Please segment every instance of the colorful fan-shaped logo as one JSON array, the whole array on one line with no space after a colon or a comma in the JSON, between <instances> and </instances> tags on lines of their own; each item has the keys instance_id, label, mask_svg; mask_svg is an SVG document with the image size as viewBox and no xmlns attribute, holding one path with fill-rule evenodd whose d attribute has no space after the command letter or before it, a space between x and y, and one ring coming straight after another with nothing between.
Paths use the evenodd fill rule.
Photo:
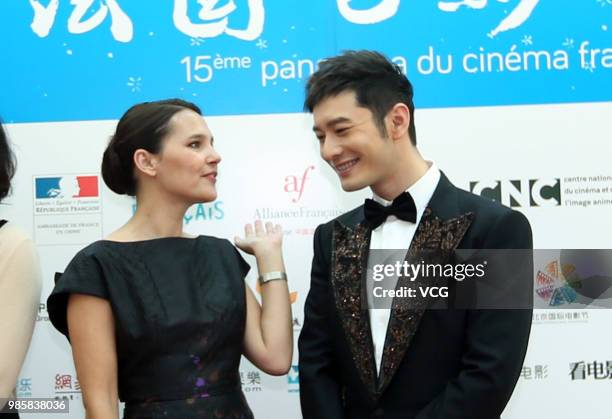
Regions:
<instances>
[{"instance_id":1,"label":"colorful fan-shaped logo","mask_svg":"<svg viewBox=\"0 0 612 419\"><path fill-rule=\"evenodd\" d=\"M570 264L562 264L557 260L553 260L546 264L543 270L538 270L536 277L536 294L550 306L559 306L572 303L577 299L577 294L576 290L582 286L581 280L577 274L575 266Z\"/></svg>"}]
</instances>

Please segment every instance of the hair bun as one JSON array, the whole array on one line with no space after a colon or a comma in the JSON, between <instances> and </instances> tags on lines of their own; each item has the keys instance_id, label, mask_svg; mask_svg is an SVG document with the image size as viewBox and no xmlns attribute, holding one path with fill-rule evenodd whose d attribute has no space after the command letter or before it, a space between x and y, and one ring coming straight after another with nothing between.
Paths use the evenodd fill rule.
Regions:
<instances>
[{"instance_id":1,"label":"hair bun","mask_svg":"<svg viewBox=\"0 0 612 419\"><path fill-rule=\"evenodd\" d=\"M131 173L126 173L122 160L116 146L117 142L114 136L109 143L103 155L101 171L103 179L108 188L119 195L130 194L130 182L133 183Z\"/></svg>"}]
</instances>

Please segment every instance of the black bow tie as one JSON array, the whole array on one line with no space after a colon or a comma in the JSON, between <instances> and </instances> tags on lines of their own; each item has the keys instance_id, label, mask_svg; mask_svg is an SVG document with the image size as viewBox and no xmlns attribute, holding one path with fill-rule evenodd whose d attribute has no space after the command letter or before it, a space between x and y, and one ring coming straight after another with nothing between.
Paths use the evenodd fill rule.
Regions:
<instances>
[{"instance_id":1,"label":"black bow tie","mask_svg":"<svg viewBox=\"0 0 612 419\"><path fill-rule=\"evenodd\" d=\"M404 192L395 198L390 206L384 206L377 202L371 199L365 199L364 210L365 217L373 230L384 222L388 216L393 215L402 220L416 223L416 206L413 198L408 192Z\"/></svg>"}]
</instances>

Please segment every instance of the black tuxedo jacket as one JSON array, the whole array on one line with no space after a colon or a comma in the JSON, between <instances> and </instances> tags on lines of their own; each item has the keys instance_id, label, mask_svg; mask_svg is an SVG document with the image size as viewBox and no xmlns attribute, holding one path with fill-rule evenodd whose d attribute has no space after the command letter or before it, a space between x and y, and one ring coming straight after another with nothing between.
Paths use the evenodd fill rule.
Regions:
<instances>
[{"instance_id":1,"label":"black tuxedo jacket","mask_svg":"<svg viewBox=\"0 0 612 419\"><path fill-rule=\"evenodd\" d=\"M459 309L427 310L417 303L413 309L391 311L380 371L376 373L367 304L363 305L364 273L369 251L370 229L365 221L362 206L316 228L310 290L305 303L305 318L298 345L301 407L304 419L376 418L429 419L498 419L509 399L519 376L527 347L532 317L532 309ZM532 249L532 236L529 223L521 213L457 188L443 175L423 215L411 244L411 249ZM532 260L523 267L522 274L532 276Z\"/></svg>"}]
</instances>

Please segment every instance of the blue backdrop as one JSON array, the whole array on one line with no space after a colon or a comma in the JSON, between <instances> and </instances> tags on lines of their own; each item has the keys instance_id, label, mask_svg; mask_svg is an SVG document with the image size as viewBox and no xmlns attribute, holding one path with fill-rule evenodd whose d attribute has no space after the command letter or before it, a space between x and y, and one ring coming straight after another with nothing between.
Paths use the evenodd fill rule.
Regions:
<instances>
[{"instance_id":1,"label":"blue backdrop","mask_svg":"<svg viewBox=\"0 0 612 419\"><path fill-rule=\"evenodd\" d=\"M127 0L26 0L0 2L0 34L3 63L0 111L6 122L23 122L115 119L135 102L176 96L197 101L208 115L224 115L301 112L304 82L316 66L316 61L345 49L375 49L384 52L406 70L415 87L417 108L603 101L612 101L612 0L451 0L447 1L403 0L319 0L307 1L238 0L230 1L180 0L155 1Z\"/></svg>"}]
</instances>

